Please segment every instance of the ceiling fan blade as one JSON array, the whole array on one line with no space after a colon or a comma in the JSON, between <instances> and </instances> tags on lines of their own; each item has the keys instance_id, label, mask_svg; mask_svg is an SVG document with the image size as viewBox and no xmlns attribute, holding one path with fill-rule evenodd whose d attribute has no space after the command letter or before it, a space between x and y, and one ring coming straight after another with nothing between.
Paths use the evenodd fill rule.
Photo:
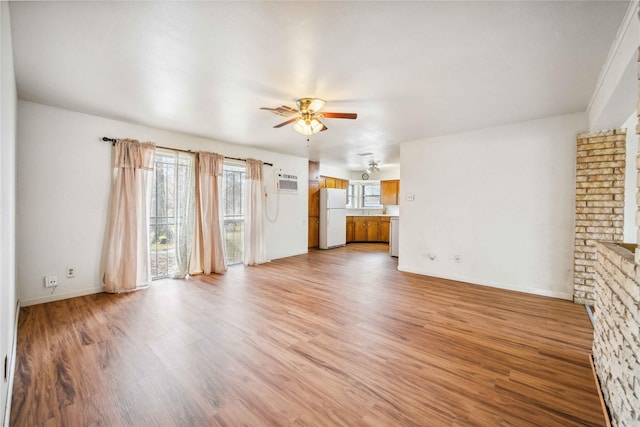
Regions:
<instances>
[{"instance_id":1,"label":"ceiling fan blade","mask_svg":"<svg viewBox=\"0 0 640 427\"><path fill-rule=\"evenodd\" d=\"M279 128L294 122L298 120L299 118L297 117L295 117L291 119L279 124L274 126L274 128Z\"/></svg>"},{"instance_id":2,"label":"ceiling fan blade","mask_svg":"<svg viewBox=\"0 0 640 427\"><path fill-rule=\"evenodd\" d=\"M263 107L259 108L262 110L266 110L278 115L285 117L290 116L297 113L298 112L296 109L289 107L285 105L281 105L281 106L275 108Z\"/></svg>"},{"instance_id":3,"label":"ceiling fan blade","mask_svg":"<svg viewBox=\"0 0 640 427\"><path fill-rule=\"evenodd\" d=\"M328 112L324 112L320 114L326 118L331 118L352 119L356 119L358 114L354 113L340 113Z\"/></svg>"}]
</instances>

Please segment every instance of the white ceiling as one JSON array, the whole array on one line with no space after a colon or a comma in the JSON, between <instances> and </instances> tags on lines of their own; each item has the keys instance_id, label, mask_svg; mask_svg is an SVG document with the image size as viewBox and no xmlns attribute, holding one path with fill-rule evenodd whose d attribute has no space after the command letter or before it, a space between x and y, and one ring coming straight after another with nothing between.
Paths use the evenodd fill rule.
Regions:
<instances>
[{"instance_id":1,"label":"white ceiling","mask_svg":"<svg viewBox=\"0 0 640 427\"><path fill-rule=\"evenodd\" d=\"M475 2L16 2L10 5L19 98L77 111L302 156L340 167L360 168L373 158L386 164L399 162L399 144L404 141L586 110L598 76L628 3L623 1ZM326 99L325 111L358 112L358 120L326 119L329 130L311 137L309 142L290 127L272 129L283 118L258 109L262 106L294 105L297 98L308 96ZM374 157L357 157L357 153L374 152Z\"/></svg>"}]
</instances>

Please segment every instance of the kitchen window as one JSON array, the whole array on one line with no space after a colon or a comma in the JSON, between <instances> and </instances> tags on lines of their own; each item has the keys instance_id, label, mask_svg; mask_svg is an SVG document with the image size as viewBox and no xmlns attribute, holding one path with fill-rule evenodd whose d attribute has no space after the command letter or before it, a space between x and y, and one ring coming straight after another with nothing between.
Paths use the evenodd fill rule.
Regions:
<instances>
[{"instance_id":1,"label":"kitchen window","mask_svg":"<svg viewBox=\"0 0 640 427\"><path fill-rule=\"evenodd\" d=\"M365 208L369 207L373 207L377 208L381 207L380 192L380 183L375 184L362 184L362 202L361 207Z\"/></svg>"},{"instance_id":2,"label":"kitchen window","mask_svg":"<svg viewBox=\"0 0 640 427\"><path fill-rule=\"evenodd\" d=\"M357 209L364 208L371 208L378 209L382 208L380 194L380 182L362 182L354 181L356 182L351 182L347 190L348 194L348 201L347 208L353 208Z\"/></svg>"},{"instance_id":3,"label":"kitchen window","mask_svg":"<svg viewBox=\"0 0 640 427\"><path fill-rule=\"evenodd\" d=\"M347 208L356 208L356 185L354 184L349 184L347 191L348 200L347 204Z\"/></svg>"}]
</instances>

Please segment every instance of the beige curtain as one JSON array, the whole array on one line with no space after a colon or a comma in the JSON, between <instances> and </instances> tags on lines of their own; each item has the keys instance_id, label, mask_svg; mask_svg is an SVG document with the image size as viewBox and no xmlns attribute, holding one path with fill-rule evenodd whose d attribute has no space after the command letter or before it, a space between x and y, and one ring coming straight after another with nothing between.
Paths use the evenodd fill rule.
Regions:
<instances>
[{"instance_id":1,"label":"beige curtain","mask_svg":"<svg viewBox=\"0 0 640 427\"><path fill-rule=\"evenodd\" d=\"M269 261L267 257L264 220L263 173L263 162L258 160L248 159L246 161L247 166L246 173L244 202L245 208L244 265L250 265L261 264Z\"/></svg>"},{"instance_id":2,"label":"beige curtain","mask_svg":"<svg viewBox=\"0 0 640 427\"><path fill-rule=\"evenodd\" d=\"M114 147L114 173L112 187L110 209L110 220L108 228L104 276L105 291L115 293L131 291L149 285L151 281L149 235L149 220L152 172L153 170L155 145L151 143L141 143L135 140L116 140Z\"/></svg>"},{"instance_id":3,"label":"beige curtain","mask_svg":"<svg viewBox=\"0 0 640 427\"><path fill-rule=\"evenodd\" d=\"M194 238L194 252L190 266L190 274L199 274L224 273L227 269L225 249L223 234L221 192L221 185L223 170L224 156L215 153L199 152L197 158L197 165L198 175L196 191L196 196L198 203L198 214L196 218L196 232Z\"/></svg>"},{"instance_id":4,"label":"beige curtain","mask_svg":"<svg viewBox=\"0 0 640 427\"><path fill-rule=\"evenodd\" d=\"M174 268L170 273L170 278L184 279L189 272L189 265L192 252L192 246L194 242L195 190L195 155L192 153L184 153L178 152L176 155L176 173L174 178L176 187L175 212L175 231L174 236L176 259L176 263Z\"/></svg>"}]
</instances>

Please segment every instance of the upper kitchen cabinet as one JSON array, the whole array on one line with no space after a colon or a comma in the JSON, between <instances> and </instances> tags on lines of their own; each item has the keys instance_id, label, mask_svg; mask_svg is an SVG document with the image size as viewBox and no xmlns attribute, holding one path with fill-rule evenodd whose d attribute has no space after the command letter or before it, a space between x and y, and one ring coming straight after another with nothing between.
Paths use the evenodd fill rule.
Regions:
<instances>
[{"instance_id":1,"label":"upper kitchen cabinet","mask_svg":"<svg viewBox=\"0 0 640 427\"><path fill-rule=\"evenodd\" d=\"M384 180L380 181L381 203L383 205L399 205L400 197L400 180Z\"/></svg>"},{"instance_id":2,"label":"upper kitchen cabinet","mask_svg":"<svg viewBox=\"0 0 640 427\"><path fill-rule=\"evenodd\" d=\"M319 181L320 172L320 166L319 162L311 161L309 161L309 176L308 180L311 181Z\"/></svg>"},{"instance_id":3,"label":"upper kitchen cabinet","mask_svg":"<svg viewBox=\"0 0 640 427\"><path fill-rule=\"evenodd\" d=\"M327 188L348 189L349 181L343 179L321 175L319 178L319 182L320 188Z\"/></svg>"}]
</instances>

